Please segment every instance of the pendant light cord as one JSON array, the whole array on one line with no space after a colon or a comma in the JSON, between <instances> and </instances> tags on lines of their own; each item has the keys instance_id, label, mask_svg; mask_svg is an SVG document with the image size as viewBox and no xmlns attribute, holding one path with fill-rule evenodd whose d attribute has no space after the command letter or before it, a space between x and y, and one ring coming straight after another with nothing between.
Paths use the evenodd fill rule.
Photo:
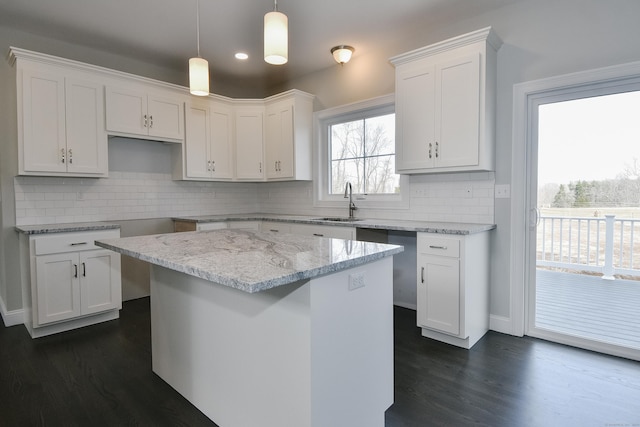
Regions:
<instances>
[{"instance_id":1,"label":"pendant light cord","mask_svg":"<svg viewBox=\"0 0 640 427\"><path fill-rule=\"evenodd\" d=\"M197 8L197 54L199 58L200 56L200 43L199 26L200 22L199 15L199 0L197 0L196 4Z\"/></svg>"},{"instance_id":2,"label":"pendant light cord","mask_svg":"<svg viewBox=\"0 0 640 427\"><path fill-rule=\"evenodd\" d=\"M274 0L274 11L277 11L277 0Z\"/></svg>"}]
</instances>

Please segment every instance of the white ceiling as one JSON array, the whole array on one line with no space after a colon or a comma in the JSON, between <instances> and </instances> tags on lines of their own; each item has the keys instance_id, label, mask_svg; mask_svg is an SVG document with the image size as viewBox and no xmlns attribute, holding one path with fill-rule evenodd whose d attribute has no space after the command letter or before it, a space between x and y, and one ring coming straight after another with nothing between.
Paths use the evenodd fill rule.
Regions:
<instances>
[{"instance_id":1,"label":"white ceiling","mask_svg":"<svg viewBox=\"0 0 640 427\"><path fill-rule=\"evenodd\" d=\"M267 79L272 83L278 83L335 65L329 51L332 46L348 43L356 48L356 56L398 39L406 39L431 23L453 22L494 9L517 0L279 0L278 10L286 14L289 20L289 63L282 66L272 66L262 60L262 31L264 14L273 10L273 0L200 0L200 44L201 56L208 60L213 78L218 74L238 78L254 78ZM196 0L0 0L0 25L43 36L120 54L176 69L186 69L188 58L196 55ZM242 63L232 56L239 50L249 54L250 58Z\"/></svg>"}]
</instances>

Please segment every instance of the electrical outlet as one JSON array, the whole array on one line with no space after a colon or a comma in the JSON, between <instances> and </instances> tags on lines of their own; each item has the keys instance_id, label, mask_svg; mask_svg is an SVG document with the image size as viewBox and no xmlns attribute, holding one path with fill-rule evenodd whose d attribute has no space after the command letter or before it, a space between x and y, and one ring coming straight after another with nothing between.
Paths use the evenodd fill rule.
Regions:
<instances>
[{"instance_id":1,"label":"electrical outlet","mask_svg":"<svg viewBox=\"0 0 640 427\"><path fill-rule=\"evenodd\" d=\"M510 185L508 184L502 184L498 185L495 185L495 198L510 198Z\"/></svg>"},{"instance_id":2,"label":"electrical outlet","mask_svg":"<svg viewBox=\"0 0 640 427\"><path fill-rule=\"evenodd\" d=\"M349 275L349 280L348 287L349 291L364 287L365 285L365 279L364 272L361 272L357 273L353 273Z\"/></svg>"},{"instance_id":3,"label":"electrical outlet","mask_svg":"<svg viewBox=\"0 0 640 427\"><path fill-rule=\"evenodd\" d=\"M473 196L473 187L471 186L467 186L466 188L465 186L463 193L465 198L472 198Z\"/></svg>"}]
</instances>

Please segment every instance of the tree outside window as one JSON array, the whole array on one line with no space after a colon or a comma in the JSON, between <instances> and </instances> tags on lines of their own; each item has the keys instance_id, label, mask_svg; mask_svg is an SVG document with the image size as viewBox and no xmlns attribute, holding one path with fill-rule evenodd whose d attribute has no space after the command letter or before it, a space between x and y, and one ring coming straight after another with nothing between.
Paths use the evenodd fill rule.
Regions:
<instances>
[{"instance_id":1,"label":"tree outside window","mask_svg":"<svg viewBox=\"0 0 640 427\"><path fill-rule=\"evenodd\" d=\"M395 173L395 113L329 125L330 181L329 187L332 194L340 194L344 192L346 182L351 182L354 193L365 194L394 194L400 191L400 176Z\"/></svg>"}]
</instances>

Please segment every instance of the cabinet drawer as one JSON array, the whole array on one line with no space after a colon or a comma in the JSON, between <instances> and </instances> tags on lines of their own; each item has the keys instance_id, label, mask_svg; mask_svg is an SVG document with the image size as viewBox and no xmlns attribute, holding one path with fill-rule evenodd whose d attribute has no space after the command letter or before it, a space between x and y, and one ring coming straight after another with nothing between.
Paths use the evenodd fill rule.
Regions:
<instances>
[{"instance_id":1,"label":"cabinet drawer","mask_svg":"<svg viewBox=\"0 0 640 427\"><path fill-rule=\"evenodd\" d=\"M229 228L227 223L225 222L208 222L204 223L197 223L196 228L197 231L205 231L214 230L225 229Z\"/></svg>"},{"instance_id":2,"label":"cabinet drawer","mask_svg":"<svg viewBox=\"0 0 640 427\"><path fill-rule=\"evenodd\" d=\"M261 226L261 231L268 232L291 233L291 225L280 222L263 222Z\"/></svg>"},{"instance_id":3,"label":"cabinet drawer","mask_svg":"<svg viewBox=\"0 0 640 427\"><path fill-rule=\"evenodd\" d=\"M56 253L84 251L88 250L103 249L95 245L94 241L103 239L116 238L120 237L120 230L103 230L105 231L85 232L62 233L33 237L34 245L35 255L51 254Z\"/></svg>"},{"instance_id":4,"label":"cabinet drawer","mask_svg":"<svg viewBox=\"0 0 640 427\"><path fill-rule=\"evenodd\" d=\"M460 248L460 242L457 238L435 237L429 236L427 237L423 237L418 240L418 251L423 254L434 255L459 258Z\"/></svg>"}]
</instances>

